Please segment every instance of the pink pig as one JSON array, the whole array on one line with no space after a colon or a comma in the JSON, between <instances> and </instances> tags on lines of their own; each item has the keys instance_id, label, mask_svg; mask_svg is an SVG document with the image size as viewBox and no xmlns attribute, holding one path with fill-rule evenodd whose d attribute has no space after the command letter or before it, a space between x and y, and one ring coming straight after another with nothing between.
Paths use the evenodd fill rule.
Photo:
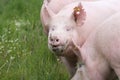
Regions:
<instances>
[{"instance_id":1,"label":"pink pig","mask_svg":"<svg viewBox=\"0 0 120 80\"><path fill-rule=\"evenodd\" d=\"M76 74L73 78L72 80L111 80L107 78L109 77L107 76L114 76L112 75L111 74L113 70L117 75L119 79L120 80L120 36L120 12L113 15L109 18L107 19L92 33L91 34L82 47L77 44L74 40L72 41L76 43L75 44L79 49L80 52L79 57L82 58L82 62L85 64L80 68L78 68L78 70Z\"/></svg>"},{"instance_id":2,"label":"pink pig","mask_svg":"<svg viewBox=\"0 0 120 80\"><path fill-rule=\"evenodd\" d=\"M74 2L69 4L62 8L61 9L60 11L56 13L51 10L51 8L47 5L49 4L43 4L42 10L46 13L41 15L43 21L42 22L44 26L44 29L46 33L48 36L48 43L49 49L55 53L56 55L60 57L63 62L66 66L72 77L75 74L76 70L76 65L79 60L81 60L81 58L79 58L79 51L74 47L72 39L74 39L75 43L82 47L85 42L89 36L95 29L98 26L104 22L104 20L105 20L120 10L118 7L120 4L119 0L104 0L89 2L91 1L80 1L78 0ZM77 16L74 15L74 9L76 6L80 9L79 13L81 14ZM43 20L43 16L47 17Z\"/></svg>"}]
</instances>

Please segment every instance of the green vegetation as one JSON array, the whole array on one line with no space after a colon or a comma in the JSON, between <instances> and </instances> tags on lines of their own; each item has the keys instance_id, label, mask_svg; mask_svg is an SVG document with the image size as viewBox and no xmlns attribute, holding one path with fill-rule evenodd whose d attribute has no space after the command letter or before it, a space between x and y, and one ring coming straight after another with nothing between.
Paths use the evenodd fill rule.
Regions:
<instances>
[{"instance_id":1,"label":"green vegetation","mask_svg":"<svg viewBox=\"0 0 120 80\"><path fill-rule=\"evenodd\" d=\"M42 4L42 0L0 0L0 80L68 80L68 76L67 72L65 68L62 63L57 62L56 58L49 50L47 46L47 37L44 35L41 23L40 22L40 18L39 13L40 15L40 9Z\"/></svg>"}]
</instances>

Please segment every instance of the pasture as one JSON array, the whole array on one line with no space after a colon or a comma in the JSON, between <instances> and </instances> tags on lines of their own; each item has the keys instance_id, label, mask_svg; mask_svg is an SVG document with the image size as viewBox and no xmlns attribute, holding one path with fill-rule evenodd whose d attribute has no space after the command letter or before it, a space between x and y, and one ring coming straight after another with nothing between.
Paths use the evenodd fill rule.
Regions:
<instances>
[{"instance_id":1,"label":"pasture","mask_svg":"<svg viewBox=\"0 0 120 80\"><path fill-rule=\"evenodd\" d=\"M42 26L40 20L40 10L42 3L43 0L0 0L0 80L68 80L68 74L63 64L59 63L56 58L55 55L50 52L47 46L47 38L43 32Z\"/></svg>"}]
</instances>

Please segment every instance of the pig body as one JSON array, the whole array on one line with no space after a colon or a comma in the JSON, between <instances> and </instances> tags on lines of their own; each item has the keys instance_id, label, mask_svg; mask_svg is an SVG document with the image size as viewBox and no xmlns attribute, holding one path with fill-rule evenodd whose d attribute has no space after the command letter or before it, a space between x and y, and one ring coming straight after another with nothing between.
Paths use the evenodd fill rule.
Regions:
<instances>
[{"instance_id":1,"label":"pig body","mask_svg":"<svg viewBox=\"0 0 120 80\"><path fill-rule=\"evenodd\" d=\"M41 16L45 16L44 21L42 17L44 28L45 31L48 36L48 45L51 51L53 51L56 55L60 56L64 64L65 64L69 71L71 75L72 76L73 76L76 70L76 64L80 58L78 57L79 55L79 51L75 49L72 43L72 39L74 39L74 41L82 47L89 35L93 32L95 28L104 22L104 20L105 20L111 16L116 13L120 10L118 7L120 3L119 0L112 0L108 1L103 0L90 2L91 1L82 1L76 0L78 1L73 2L66 6L61 9L60 10L59 12L55 13L51 10L49 6L45 4L42 8L45 13L45 15L43 12ZM77 5L80 9L80 14L75 21L75 17L73 14L74 10L73 10Z\"/></svg>"},{"instance_id":2,"label":"pig body","mask_svg":"<svg viewBox=\"0 0 120 80\"><path fill-rule=\"evenodd\" d=\"M84 66L81 66L84 68L79 68L79 69L76 75L72 80L111 80L107 78L109 77L107 76L111 75L112 71L114 70L120 80L120 36L119 38L120 34L120 12L118 13L117 13L109 18L105 21L92 33L91 34L82 47L79 46L80 54L80 58L81 56L83 63L84 61ZM79 74L80 72L84 75ZM87 76L84 76L85 74ZM76 78L79 77L79 79ZM85 79L86 78L88 79Z\"/></svg>"}]
</instances>

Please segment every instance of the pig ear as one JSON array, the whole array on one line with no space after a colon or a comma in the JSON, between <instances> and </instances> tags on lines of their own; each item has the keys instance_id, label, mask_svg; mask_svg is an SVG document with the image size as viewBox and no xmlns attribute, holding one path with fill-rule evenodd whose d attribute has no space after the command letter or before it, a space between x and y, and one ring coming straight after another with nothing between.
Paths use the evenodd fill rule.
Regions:
<instances>
[{"instance_id":1,"label":"pig ear","mask_svg":"<svg viewBox=\"0 0 120 80\"><path fill-rule=\"evenodd\" d=\"M72 17L78 26L79 26L83 25L86 18L86 13L84 9L83 8L82 4L80 2L79 5L75 7L74 7L72 15Z\"/></svg>"},{"instance_id":2,"label":"pig ear","mask_svg":"<svg viewBox=\"0 0 120 80\"><path fill-rule=\"evenodd\" d=\"M55 17L55 13L47 6L49 4L44 4L44 13L45 17L44 15L46 22L50 21L50 20L54 15ZM44 24L47 25L47 24L48 23Z\"/></svg>"},{"instance_id":3,"label":"pig ear","mask_svg":"<svg viewBox=\"0 0 120 80\"><path fill-rule=\"evenodd\" d=\"M44 30L44 31L48 36L49 28L48 23L53 16L55 15L51 9L46 5L48 5L48 1L46 0L45 0L43 5L41 9L41 15L40 13L41 20L43 24L44 28L43 26Z\"/></svg>"}]
</instances>

